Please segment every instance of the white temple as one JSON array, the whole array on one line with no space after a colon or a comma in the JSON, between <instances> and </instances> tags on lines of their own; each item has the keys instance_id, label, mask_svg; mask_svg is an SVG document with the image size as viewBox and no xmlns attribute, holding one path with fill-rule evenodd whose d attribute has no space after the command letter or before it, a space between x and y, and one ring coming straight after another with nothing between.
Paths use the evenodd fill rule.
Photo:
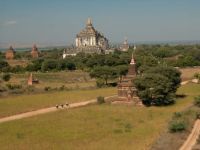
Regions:
<instances>
[{"instance_id":1,"label":"white temple","mask_svg":"<svg viewBox=\"0 0 200 150\"><path fill-rule=\"evenodd\" d=\"M108 42L107 38L106 38L93 27L92 22L90 18L88 18L85 29L81 30L82 31L78 34L76 36L75 42L76 48L83 49L90 49L90 51L94 49L105 50L108 48Z\"/></svg>"}]
</instances>

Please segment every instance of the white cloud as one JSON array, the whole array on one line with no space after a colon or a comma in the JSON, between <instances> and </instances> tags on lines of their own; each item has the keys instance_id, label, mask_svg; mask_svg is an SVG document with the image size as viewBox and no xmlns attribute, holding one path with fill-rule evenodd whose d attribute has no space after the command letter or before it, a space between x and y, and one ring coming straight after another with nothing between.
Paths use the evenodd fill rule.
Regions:
<instances>
[{"instance_id":1,"label":"white cloud","mask_svg":"<svg viewBox=\"0 0 200 150\"><path fill-rule=\"evenodd\" d=\"M7 21L3 24L6 26L14 25L17 24L17 21L13 20L9 20L11 21Z\"/></svg>"}]
</instances>

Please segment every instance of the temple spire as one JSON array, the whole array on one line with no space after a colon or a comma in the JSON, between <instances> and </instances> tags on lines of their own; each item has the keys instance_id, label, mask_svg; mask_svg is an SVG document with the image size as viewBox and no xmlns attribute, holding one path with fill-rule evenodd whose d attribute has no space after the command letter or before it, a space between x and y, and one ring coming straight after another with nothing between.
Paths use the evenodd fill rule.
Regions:
<instances>
[{"instance_id":1,"label":"temple spire","mask_svg":"<svg viewBox=\"0 0 200 150\"><path fill-rule=\"evenodd\" d=\"M132 58L130 63L131 65L135 64L135 61L133 55L133 51L132 53Z\"/></svg>"},{"instance_id":2,"label":"temple spire","mask_svg":"<svg viewBox=\"0 0 200 150\"><path fill-rule=\"evenodd\" d=\"M37 48L36 44L33 44L33 48Z\"/></svg>"},{"instance_id":3,"label":"temple spire","mask_svg":"<svg viewBox=\"0 0 200 150\"><path fill-rule=\"evenodd\" d=\"M14 50L12 46L13 45L10 45L9 50Z\"/></svg>"},{"instance_id":4,"label":"temple spire","mask_svg":"<svg viewBox=\"0 0 200 150\"><path fill-rule=\"evenodd\" d=\"M124 44L128 44L128 40L126 36L124 39Z\"/></svg>"},{"instance_id":5,"label":"temple spire","mask_svg":"<svg viewBox=\"0 0 200 150\"><path fill-rule=\"evenodd\" d=\"M92 25L92 21L91 18L88 18L87 21L87 26L91 26Z\"/></svg>"},{"instance_id":6,"label":"temple spire","mask_svg":"<svg viewBox=\"0 0 200 150\"><path fill-rule=\"evenodd\" d=\"M134 43L134 48L132 49L136 50L137 49L135 44Z\"/></svg>"}]
</instances>

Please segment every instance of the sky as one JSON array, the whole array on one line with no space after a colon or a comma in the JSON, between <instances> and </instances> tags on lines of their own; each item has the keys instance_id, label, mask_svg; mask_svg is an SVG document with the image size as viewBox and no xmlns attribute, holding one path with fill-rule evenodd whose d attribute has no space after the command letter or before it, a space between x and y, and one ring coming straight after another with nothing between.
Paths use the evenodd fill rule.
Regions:
<instances>
[{"instance_id":1,"label":"sky","mask_svg":"<svg viewBox=\"0 0 200 150\"><path fill-rule=\"evenodd\" d=\"M85 26L86 21L89 16L92 20L94 27L108 38L110 43L122 42L127 37L129 42L154 41L175 41L200 40L200 0L0 0L0 47L10 45L31 45L35 43L41 45L69 45L74 44L76 34L80 32Z\"/></svg>"}]
</instances>

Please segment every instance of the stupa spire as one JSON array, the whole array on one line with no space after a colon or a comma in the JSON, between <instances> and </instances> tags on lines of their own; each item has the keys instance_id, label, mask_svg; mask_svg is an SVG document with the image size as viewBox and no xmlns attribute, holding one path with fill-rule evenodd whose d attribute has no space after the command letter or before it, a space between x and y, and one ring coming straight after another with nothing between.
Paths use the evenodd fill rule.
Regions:
<instances>
[{"instance_id":1,"label":"stupa spire","mask_svg":"<svg viewBox=\"0 0 200 150\"><path fill-rule=\"evenodd\" d=\"M14 50L11 44L9 48L10 50Z\"/></svg>"},{"instance_id":2,"label":"stupa spire","mask_svg":"<svg viewBox=\"0 0 200 150\"><path fill-rule=\"evenodd\" d=\"M135 64L135 61L133 55L133 51L132 53L132 58L130 63L131 65Z\"/></svg>"},{"instance_id":3,"label":"stupa spire","mask_svg":"<svg viewBox=\"0 0 200 150\"><path fill-rule=\"evenodd\" d=\"M92 25L92 21L91 18L88 18L87 21L87 26L91 26Z\"/></svg>"}]
</instances>

